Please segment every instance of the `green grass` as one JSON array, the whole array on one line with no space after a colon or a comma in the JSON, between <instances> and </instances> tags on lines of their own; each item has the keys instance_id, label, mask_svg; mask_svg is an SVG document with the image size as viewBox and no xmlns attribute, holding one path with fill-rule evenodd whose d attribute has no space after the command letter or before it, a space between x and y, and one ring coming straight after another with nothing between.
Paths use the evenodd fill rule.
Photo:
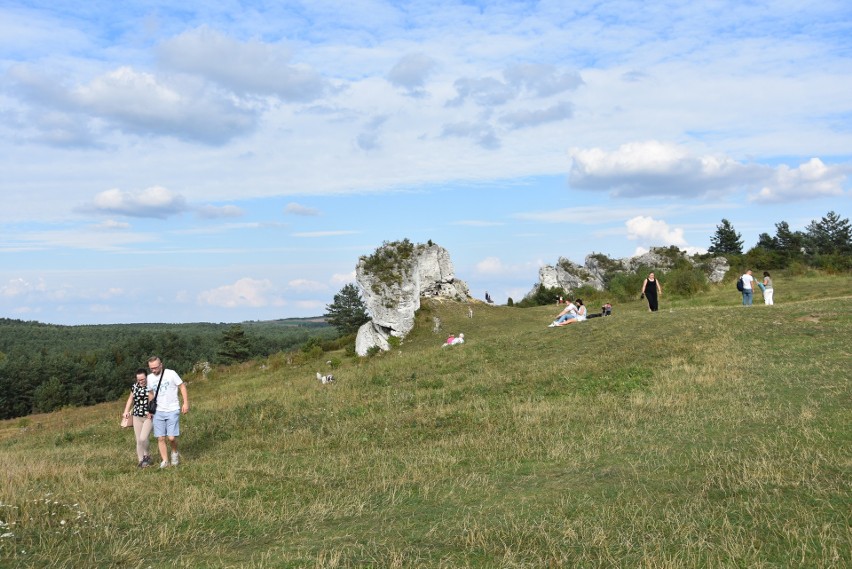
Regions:
<instances>
[{"instance_id":1,"label":"green grass","mask_svg":"<svg viewBox=\"0 0 852 569\"><path fill-rule=\"evenodd\" d=\"M313 376L329 357L303 367L288 366L283 355L256 364L217 370L206 380L187 377L193 409L182 421L182 465L176 469L136 471L132 435L116 427L123 402L0 422L0 567L649 567L847 567L852 565L852 392L849 385L852 281L847 277L777 275L776 307L742 308L732 284L719 286L697 299L662 299L660 312L651 315L640 301L614 307L614 316L560 328L545 327L558 310L555 306L524 309L477 305L470 320L465 305L425 300L415 330L396 350L368 359L341 358L334 385L320 386ZM465 332L465 345L440 347L450 333ZM433 316L441 319L443 329L433 334Z\"/></svg>"}]
</instances>

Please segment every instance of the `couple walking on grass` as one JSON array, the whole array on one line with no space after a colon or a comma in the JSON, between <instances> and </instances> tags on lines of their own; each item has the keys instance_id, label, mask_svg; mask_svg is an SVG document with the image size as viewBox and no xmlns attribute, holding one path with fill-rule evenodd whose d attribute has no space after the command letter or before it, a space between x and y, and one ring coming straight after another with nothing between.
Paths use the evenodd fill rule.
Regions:
<instances>
[{"instance_id":1,"label":"couple walking on grass","mask_svg":"<svg viewBox=\"0 0 852 569\"><path fill-rule=\"evenodd\" d=\"M138 467L144 468L153 464L148 451L149 445L149 438L152 428L157 441L161 459L160 468L179 465L180 459L177 440L180 434L180 415L189 412L189 404L186 385L175 371L164 367L159 357L155 356L148 359L148 374L142 367L135 372L135 379L125 406L123 417L126 421L132 420L135 436ZM172 452L169 457L169 446ZM152 412L152 402L155 406ZM182 404L178 396L179 392Z\"/></svg>"}]
</instances>

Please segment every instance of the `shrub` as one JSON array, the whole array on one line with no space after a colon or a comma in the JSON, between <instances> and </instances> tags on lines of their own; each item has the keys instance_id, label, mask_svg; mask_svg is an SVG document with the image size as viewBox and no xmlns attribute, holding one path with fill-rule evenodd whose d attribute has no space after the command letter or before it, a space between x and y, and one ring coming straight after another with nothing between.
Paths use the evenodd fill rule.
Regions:
<instances>
[{"instance_id":1,"label":"shrub","mask_svg":"<svg viewBox=\"0 0 852 569\"><path fill-rule=\"evenodd\" d=\"M667 273L664 277L666 285L666 292L670 294L689 298L700 292L708 290L709 286L706 275L701 269L689 267L690 268L677 268Z\"/></svg>"},{"instance_id":2,"label":"shrub","mask_svg":"<svg viewBox=\"0 0 852 569\"><path fill-rule=\"evenodd\" d=\"M560 287L546 287L539 283L536 287L534 291L516 305L522 308L555 304L560 296L567 296L566 291Z\"/></svg>"}]
</instances>

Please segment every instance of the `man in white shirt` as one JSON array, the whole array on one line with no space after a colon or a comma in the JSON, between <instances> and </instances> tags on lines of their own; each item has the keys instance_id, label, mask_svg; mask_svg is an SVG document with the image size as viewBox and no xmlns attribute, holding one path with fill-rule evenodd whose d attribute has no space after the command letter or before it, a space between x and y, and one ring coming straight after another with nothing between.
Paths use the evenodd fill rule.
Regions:
<instances>
[{"instance_id":1,"label":"man in white shirt","mask_svg":"<svg viewBox=\"0 0 852 569\"><path fill-rule=\"evenodd\" d=\"M153 426L154 434L158 441L158 446L162 461L159 468L165 468L169 466L168 450L166 440L168 439L171 449L171 466L178 466L180 459L178 449L177 438L180 434L179 418L181 413L189 412L189 404L186 386L177 373L173 370L164 368L159 357L154 356L148 359L148 366L151 373L147 376L149 400L157 400L156 412L153 417ZM183 404L178 401L178 392L180 392Z\"/></svg>"},{"instance_id":2,"label":"man in white shirt","mask_svg":"<svg viewBox=\"0 0 852 569\"><path fill-rule=\"evenodd\" d=\"M742 293L744 306L752 306L753 302L754 289L756 282L752 275L752 270L747 270L741 277L743 284L743 289Z\"/></svg>"}]
</instances>

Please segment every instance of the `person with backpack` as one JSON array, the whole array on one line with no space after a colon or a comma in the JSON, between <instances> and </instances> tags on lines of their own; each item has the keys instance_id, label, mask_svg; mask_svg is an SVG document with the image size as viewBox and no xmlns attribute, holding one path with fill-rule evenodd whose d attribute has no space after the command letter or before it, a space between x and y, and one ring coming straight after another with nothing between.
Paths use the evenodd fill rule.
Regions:
<instances>
[{"instance_id":1,"label":"person with backpack","mask_svg":"<svg viewBox=\"0 0 852 569\"><path fill-rule=\"evenodd\" d=\"M756 281L752 275L752 270L748 269L740 278L741 284L738 281L738 290L741 290L742 296L742 302L743 306L753 306L753 301L754 289L756 286Z\"/></svg>"}]
</instances>

